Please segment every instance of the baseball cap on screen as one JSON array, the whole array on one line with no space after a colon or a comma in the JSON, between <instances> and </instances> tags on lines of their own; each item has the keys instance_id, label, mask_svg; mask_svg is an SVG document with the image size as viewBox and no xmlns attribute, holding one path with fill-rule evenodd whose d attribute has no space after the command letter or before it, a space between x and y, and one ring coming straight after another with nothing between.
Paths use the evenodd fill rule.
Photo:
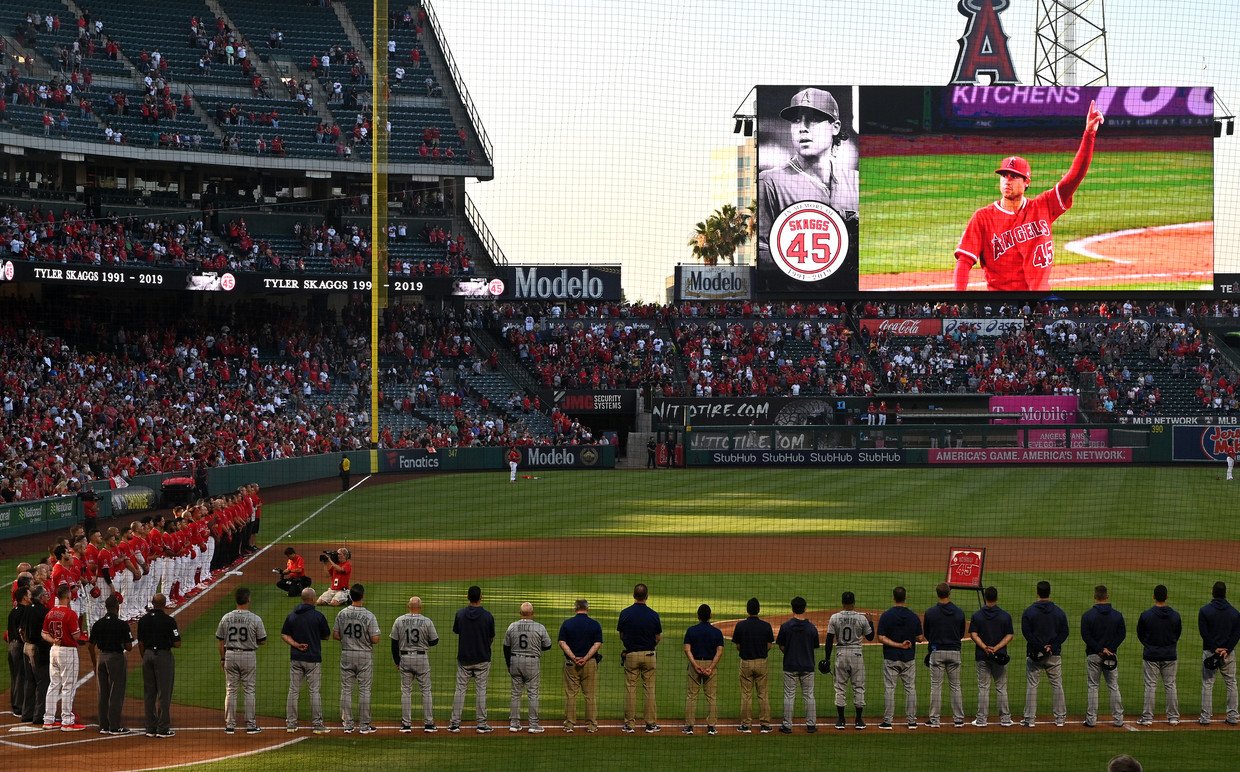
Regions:
<instances>
[{"instance_id":1,"label":"baseball cap on screen","mask_svg":"<svg viewBox=\"0 0 1240 772\"><path fill-rule=\"evenodd\" d=\"M1031 180L1031 170L1030 165L1026 159L1018 156L1011 156L1004 159L995 171L996 174L1011 173L1019 175L1025 178L1027 182Z\"/></svg>"},{"instance_id":2,"label":"baseball cap on screen","mask_svg":"<svg viewBox=\"0 0 1240 772\"><path fill-rule=\"evenodd\" d=\"M839 118L839 107L834 97L827 91L816 88L806 88L796 93L792 98L788 107L780 111L780 116L787 121L795 121L799 110L808 109L816 111L825 115L833 121Z\"/></svg>"}]
</instances>

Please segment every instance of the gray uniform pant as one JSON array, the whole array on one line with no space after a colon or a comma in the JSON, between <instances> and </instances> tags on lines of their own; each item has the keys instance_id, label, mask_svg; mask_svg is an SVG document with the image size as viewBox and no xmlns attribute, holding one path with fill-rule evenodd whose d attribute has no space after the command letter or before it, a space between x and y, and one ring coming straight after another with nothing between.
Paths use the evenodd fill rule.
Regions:
<instances>
[{"instance_id":1,"label":"gray uniform pant","mask_svg":"<svg viewBox=\"0 0 1240 772\"><path fill-rule=\"evenodd\" d=\"M1234 652L1228 655L1225 665L1217 670L1209 670L1202 666L1202 705L1200 718L1204 720L1210 720L1213 710L1213 689L1216 676L1221 674L1226 688L1226 721L1233 723L1240 721L1240 713L1238 709L1236 669L1236 661ZM1213 653L1205 650L1202 657L1203 661Z\"/></svg>"},{"instance_id":2,"label":"gray uniform pant","mask_svg":"<svg viewBox=\"0 0 1240 772\"><path fill-rule=\"evenodd\" d=\"M256 707L257 659L256 651L226 651L224 669L226 678L225 721L226 727L235 728L237 699L239 689L244 695L244 708L247 727L256 726L255 711Z\"/></svg>"},{"instance_id":3,"label":"gray uniform pant","mask_svg":"<svg viewBox=\"0 0 1240 772\"><path fill-rule=\"evenodd\" d=\"M1047 655L1039 663L1027 658L1026 663L1027 684L1024 711L1024 720L1032 722L1036 717L1038 687L1044 671L1052 689L1052 712L1056 723L1066 721L1067 712L1062 679L1062 660L1060 655Z\"/></svg>"},{"instance_id":4,"label":"gray uniform pant","mask_svg":"<svg viewBox=\"0 0 1240 772\"><path fill-rule=\"evenodd\" d=\"M908 723L914 723L917 718L917 694L915 684L916 667L915 662L911 660L906 662L885 659L883 669L884 691L884 706L883 721L890 724L894 718L896 699L895 695L897 684L902 684L904 689L906 718Z\"/></svg>"},{"instance_id":5,"label":"gray uniform pant","mask_svg":"<svg viewBox=\"0 0 1240 772\"><path fill-rule=\"evenodd\" d=\"M170 707L174 681L174 659L171 651L164 650L156 651L148 649L143 656L143 671L146 733L167 733L170 729Z\"/></svg>"},{"instance_id":6,"label":"gray uniform pant","mask_svg":"<svg viewBox=\"0 0 1240 772\"><path fill-rule=\"evenodd\" d=\"M806 712L806 726L816 726L816 702L814 692L814 672L791 672L785 671L783 675L784 697L782 726L791 728L793 724L794 707L796 695L799 689L804 699Z\"/></svg>"},{"instance_id":7,"label":"gray uniform pant","mask_svg":"<svg viewBox=\"0 0 1240 772\"><path fill-rule=\"evenodd\" d=\"M1098 696L1100 679L1105 681L1109 692L1113 721L1117 724L1123 724L1123 708L1118 679L1118 668L1108 671L1101 668L1101 655L1087 655L1086 661L1087 677L1087 703L1085 721L1091 725L1097 721Z\"/></svg>"},{"instance_id":8,"label":"gray uniform pant","mask_svg":"<svg viewBox=\"0 0 1240 772\"><path fill-rule=\"evenodd\" d=\"M946 675L950 692L950 705L954 722L963 722L964 715L961 684L960 680L961 652L957 650L947 650L930 653L930 689L928 721L932 723L939 723L943 681Z\"/></svg>"},{"instance_id":9,"label":"gray uniform pant","mask_svg":"<svg viewBox=\"0 0 1240 772\"><path fill-rule=\"evenodd\" d=\"M521 697L523 692L528 693L528 708L529 726L539 727L539 716L541 661L540 657L533 656L513 655L509 669L512 683L510 706L510 726L520 726Z\"/></svg>"},{"instance_id":10,"label":"gray uniform pant","mask_svg":"<svg viewBox=\"0 0 1240 772\"><path fill-rule=\"evenodd\" d=\"M433 723L433 707L429 659L425 652L403 653L400 658L402 724L412 725L412 688L415 681L419 687L422 699L424 723Z\"/></svg>"},{"instance_id":11,"label":"gray uniform pant","mask_svg":"<svg viewBox=\"0 0 1240 772\"><path fill-rule=\"evenodd\" d=\"M834 674L834 704L838 707L844 707L847 703L848 692L851 686L854 707L861 708L865 706L865 664L860 647L849 646L837 649Z\"/></svg>"},{"instance_id":12,"label":"gray uniform pant","mask_svg":"<svg viewBox=\"0 0 1240 772\"><path fill-rule=\"evenodd\" d=\"M104 652L100 651L97 663L98 693L98 716L101 730L115 730L123 727L122 715L124 699L127 682L127 666L125 652Z\"/></svg>"},{"instance_id":13,"label":"gray uniform pant","mask_svg":"<svg viewBox=\"0 0 1240 772\"><path fill-rule=\"evenodd\" d=\"M367 727L372 723L371 708L371 697L373 677L373 653L369 651L346 650L341 652L340 667L341 684L340 701L341 718L343 726L350 727L354 725L352 712L353 694L355 687L358 692L359 724Z\"/></svg>"},{"instance_id":14,"label":"gray uniform pant","mask_svg":"<svg viewBox=\"0 0 1240 772\"><path fill-rule=\"evenodd\" d=\"M1157 687L1161 681L1165 693L1166 715L1168 720L1178 720L1180 715L1178 701L1177 679L1178 663L1177 659L1167 661L1143 661L1144 693L1142 720L1152 721L1156 699Z\"/></svg>"},{"instance_id":15,"label":"gray uniform pant","mask_svg":"<svg viewBox=\"0 0 1240 772\"><path fill-rule=\"evenodd\" d=\"M462 715L467 687L471 679L475 681L475 696L476 720L479 725L485 725L487 721L487 690L490 666L491 662L484 662L467 665L458 662L454 697L450 723L454 725L459 725Z\"/></svg>"},{"instance_id":16,"label":"gray uniform pant","mask_svg":"<svg viewBox=\"0 0 1240 772\"><path fill-rule=\"evenodd\" d=\"M976 660L976 669L978 689L978 703L977 712L975 717L977 721L984 723L988 720L990 693L990 688L993 681L994 686L999 718L1001 722L1011 721L1009 698L1007 689L1008 675L1008 666L998 664L984 660Z\"/></svg>"},{"instance_id":17,"label":"gray uniform pant","mask_svg":"<svg viewBox=\"0 0 1240 772\"><path fill-rule=\"evenodd\" d=\"M306 682L309 688L311 713L314 727L323 727L321 691L322 663L291 660L289 672L290 683L286 706L286 727L296 729L298 721L298 708L302 682Z\"/></svg>"}]
</instances>

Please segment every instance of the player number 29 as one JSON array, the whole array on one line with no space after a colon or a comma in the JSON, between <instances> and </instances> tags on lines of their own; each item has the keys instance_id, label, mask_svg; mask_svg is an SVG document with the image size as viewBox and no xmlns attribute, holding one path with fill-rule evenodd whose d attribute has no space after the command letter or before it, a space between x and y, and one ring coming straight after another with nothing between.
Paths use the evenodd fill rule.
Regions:
<instances>
[{"instance_id":1,"label":"player number 29","mask_svg":"<svg viewBox=\"0 0 1240 772\"><path fill-rule=\"evenodd\" d=\"M805 263L806 258L821 264L831 262L830 234L822 232L812 233L811 247L807 252L805 244L806 233L802 232L796 235L788 246L785 253L788 257L795 258L798 263Z\"/></svg>"},{"instance_id":2,"label":"player number 29","mask_svg":"<svg viewBox=\"0 0 1240 772\"><path fill-rule=\"evenodd\" d=\"M230 627L228 631L228 643L235 643L248 641L248 628L244 628Z\"/></svg>"}]
</instances>

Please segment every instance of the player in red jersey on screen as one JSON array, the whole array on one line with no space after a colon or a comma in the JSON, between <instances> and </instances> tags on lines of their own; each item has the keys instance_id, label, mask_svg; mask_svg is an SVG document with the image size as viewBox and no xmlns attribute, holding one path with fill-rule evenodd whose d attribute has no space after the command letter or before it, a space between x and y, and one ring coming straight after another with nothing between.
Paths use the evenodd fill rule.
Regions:
<instances>
[{"instance_id":1,"label":"player in red jersey on screen","mask_svg":"<svg viewBox=\"0 0 1240 772\"><path fill-rule=\"evenodd\" d=\"M1024 196L1031 179L1031 169L1027 160L1018 156L1005 157L997 170L1001 197L998 201L976 211L966 227L955 252L954 289L959 291L967 290L969 273L975 264L981 262L988 289L992 291L1044 291L1049 289L1054 259L1052 224L1071 207L1073 195L1085 177L1092 158L1096 133L1105 118L1092 100L1081 142L1070 169L1056 185L1031 199Z\"/></svg>"}]
</instances>

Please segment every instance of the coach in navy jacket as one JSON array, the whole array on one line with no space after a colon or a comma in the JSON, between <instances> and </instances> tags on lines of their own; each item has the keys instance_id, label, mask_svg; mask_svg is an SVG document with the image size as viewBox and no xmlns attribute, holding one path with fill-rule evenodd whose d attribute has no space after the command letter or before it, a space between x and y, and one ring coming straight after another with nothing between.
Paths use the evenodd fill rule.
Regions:
<instances>
[{"instance_id":1,"label":"coach in navy jacket","mask_svg":"<svg viewBox=\"0 0 1240 772\"><path fill-rule=\"evenodd\" d=\"M1027 655L1032 658L1040 651L1054 656L1060 655L1062 646L1069 636L1069 630L1066 614L1050 598L1050 583L1044 581L1037 584L1038 600L1026 609L1021 617L1022 633L1027 643Z\"/></svg>"},{"instance_id":2,"label":"coach in navy jacket","mask_svg":"<svg viewBox=\"0 0 1240 772\"><path fill-rule=\"evenodd\" d=\"M1222 674L1226 689L1226 722L1231 725L1240 724L1240 701L1237 690L1235 649L1240 639L1240 613L1226 599L1226 584L1220 581L1214 584L1212 591L1213 599L1199 610L1198 624L1203 646L1203 661L1213 655L1225 657L1217 669L1202 667L1202 705L1199 723L1210 724L1213 705L1213 687L1217 675Z\"/></svg>"},{"instance_id":3,"label":"coach in navy jacket","mask_svg":"<svg viewBox=\"0 0 1240 772\"><path fill-rule=\"evenodd\" d=\"M1145 684L1142 715L1137 724L1148 727L1153 724L1157 688L1161 683L1165 696L1167 721L1172 725L1178 725L1180 717L1176 679L1178 668L1177 645L1182 633L1182 624L1180 614L1167 604L1168 591L1166 586L1159 584L1152 590L1155 605L1143 612L1138 621L1137 636L1143 647L1143 672Z\"/></svg>"},{"instance_id":4,"label":"coach in navy jacket","mask_svg":"<svg viewBox=\"0 0 1240 772\"><path fill-rule=\"evenodd\" d=\"M1100 585L1095 590L1095 604L1082 615L1080 634L1086 646L1086 656L1101 654L1105 651L1114 655L1126 638L1126 627L1123 615L1110 604L1106 588Z\"/></svg>"}]
</instances>

